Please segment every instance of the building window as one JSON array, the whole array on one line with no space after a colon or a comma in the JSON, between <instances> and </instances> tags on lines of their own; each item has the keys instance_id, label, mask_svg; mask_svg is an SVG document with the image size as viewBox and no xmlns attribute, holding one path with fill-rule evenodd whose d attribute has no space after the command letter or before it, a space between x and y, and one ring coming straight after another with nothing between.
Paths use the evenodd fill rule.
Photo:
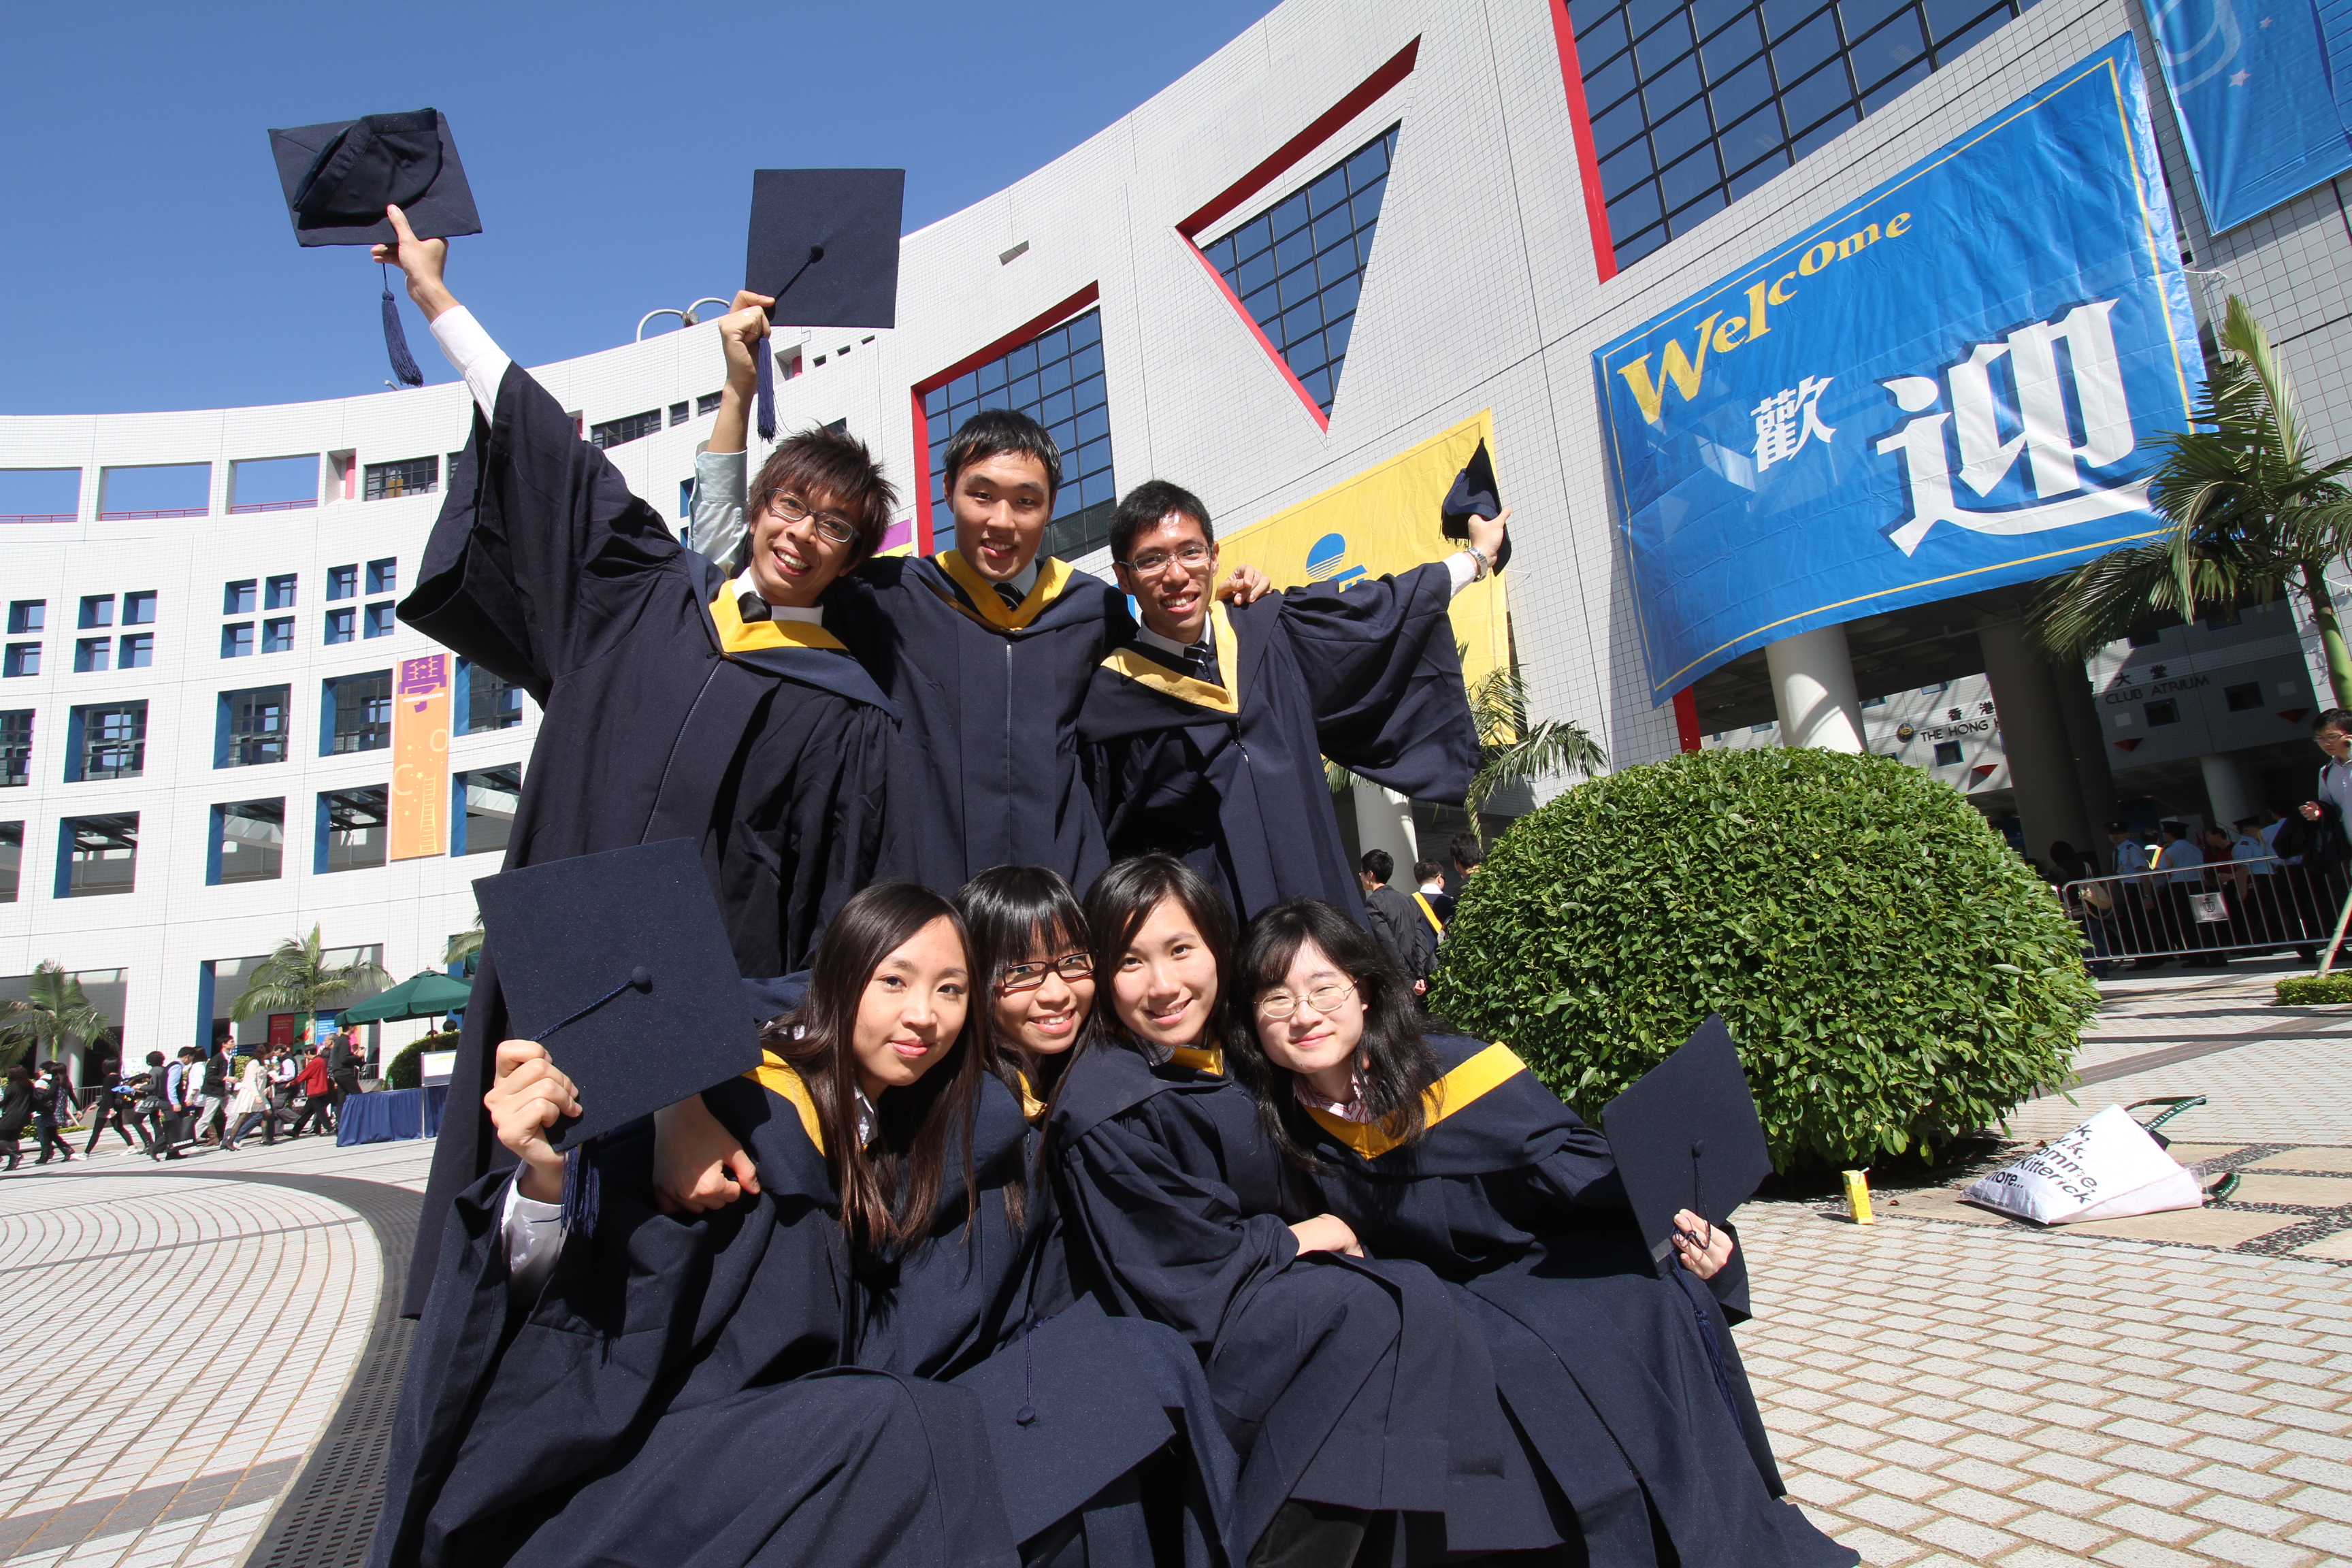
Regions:
<instances>
[{"instance_id":1,"label":"building window","mask_svg":"<svg viewBox=\"0 0 2352 1568\"><path fill-rule=\"evenodd\" d=\"M289 651L295 645L295 623L293 617L280 617L265 621L262 625L261 652L273 653Z\"/></svg>"},{"instance_id":2,"label":"building window","mask_svg":"<svg viewBox=\"0 0 2352 1568\"><path fill-rule=\"evenodd\" d=\"M383 601L367 605L364 612L363 635L370 639L392 635L396 624L394 601Z\"/></svg>"},{"instance_id":3,"label":"building window","mask_svg":"<svg viewBox=\"0 0 2352 1568\"><path fill-rule=\"evenodd\" d=\"M286 574L269 577L266 582L264 609L270 610L289 609L295 606L298 583L298 574Z\"/></svg>"},{"instance_id":4,"label":"building window","mask_svg":"<svg viewBox=\"0 0 2352 1568\"><path fill-rule=\"evenodd\" d=\"M76 644L74 668L77 673L103 672L109 668L111 641L108 637L79 639Z\"/></svg>"},{"instance_id":5,"label":"building window","mask_svg":"<svg viewBox=\"0 0 2352 1568\"><path fill-rule=\"evenodd\" d=\"M1399 130L1394 125L1306 187L1202 249L1299 381L1328 416L1333 404Z\"/></svg>"},{"instance_id":6,"label":"building window","mask_svg":"<svg viewBox=\"0 0 2352 1568\"><path fill-rule=\"evenodd\" d=\"M935 549L953 548L953 515L946 498L944 458L955 427L983 408L1009 408L1030 415L1049 429L1062 451L1063 480L1043 552L1067 559L1107 542L1116 500L1099 312L1096 308L923 395L929 452Z\"/></svg>"},{"instance_id":7,"label":"building window","mask_svg":"<svg viewBox=\"0 0 2352 1568\"><path fill-rule=\"evenodd\" d=\"M1934 753L1935 766L1958 765L1962 759L1960 743L1957 742L1945 742L1937 743Z\"/></svg>"},{"instance_id":8,"label":"building window","mask_svg":"<svg viewBox=\"0 0 2352 1568\"><path fill-rule=\"evenodd\" d=\"M464 734L500 731L520 725L522 690L489 670L461 658L457 666L455 699L456 734Z\"/></svg>"},{"instance_id":9,"label":"building window","mask_svg":"<svg viewBox=\"0 0 2352 1568\"><path fill-rule=\"evenodd\" d=\"M224 626L221 634L221 657L226 659L250 656L255 652L254 626L250 621Z\"/></svg>"},{"instance_id":10,"label":"building window","mask_svg":"<svg viewBox=\"0 0 2352 1568\"><path fill-rule=\"evenodd\" d=\"M230 582L225 584L223 612L224 616L252 615L257 610L258 584L257 580L248 579Z\"/></svg>"},{"instance_id":11,"label":"building window","mask_svg":"<svg viewBox=\"0 0 2352 1568\"><path fill-rule=\"evenodd\" d=\"M283 685L221 693L215 766L232 767L282 762L289 757L290 688Z\"/></svg>"},{"instance_id":12,"label":"building window","mask_svg":"<svg viewBox=\"0 0 2352 1568\"><path fill-rule=\"evenodd\" d=\"M696 405L696 417L701 417L715 414L720 406L723 397L723 392L698 395Z\"/></svg>"},{"instance_id":13,"label":"building window","mask_svg":"<svg viewBox=\"0 0 2352 1568\"><path fill-rule=\"evenodd\" d=\"M434 493L438 488L439 458L430 456L399 462L366 465L364 470L363 499L369 501Z\"/></svg>"},{"instance_id":14,"label":"building window","mask_svg":"<svg viewBox=\"0 0 2352 1568\"><path fill-rule=\"evenodd\" d=\"M1927 0L1915 5L1878 0L1768 0L1760 8L1718 2L1665 7L1642 0L1570 0L1570 10L1616 262L1621 268L1683 233L1853 124L2031 5L2032 0Z\"/></svg>"},{"instance_id":15,"label":"building window","mask_svg":"<svg viewBox=\"0 0 2352 1568\"><path fill-rule=\"evenodd\" d=\"M685 401L669 405L668 424L673 426L685 424L688 421L690 405Z\"/></svg>"},{"instance_id":16,"label":"building window","mask_svg":"<svg viewBox=\"0 0 2352 1568\"><path fill-rule=\"evenodd\" d=\"M371 596L397 593L398 576L396 558L385 558L368 562L366 574L366 594Z\"/></svg>"},{"instance_id":17,"label":"building window","mask_svg":"<svg viewBox=\"0 0 2352 1568\"><path fill-rule=\"evenodd\" d=\"M115 600L112 595L83 596L80 601L78 626L83 629L110 627L114 624Z\"/></svg>"},{"instance_id":18,"label":"building window","mask_svg":"<svg viewBox=\"0 0 2352 1568\"><path fill-rule=\"evenodd\" d=\"M10 644L0 658L0 675L6 677L36 676L40 672L41 647L38 643Z\"/></svg>"},{"instance_id":19,"label":"building window","mask_svg":"<svg viewBox=\"0 0 2352 1568\"><path fill-rule=\"evenodd\" d=\"M70 746L68 783L138 776L142 773L148 704L142 701L74 708L69 710L69 731L78 742Z\"/></svg>"},{"instance_id":20,"label":"building window","mask_svg":"<svg viewBox=\"0 0 2352 1568\"><path fill-rule=\"evenodd\" d=\"M117 668L121 669L149 668L152 666L154 637L151 632L121 637L119 645Z\"/></svg>"},{"instance_id":21,"label":"building window","mask_svg":"<svg viewBox=\"0 0 2352 1568\"><path fill-rule=\"evenodd\" d=\"M46 600L11 602L8 614L7 631L12 636L40 633L45 630L46 616Z\"/></svg>"},{"instance_id":22,"label":"building window","mask_svg":"<svg viewBox=\"0 0 2352 1568\"><path fill-rule=\"evenodd\" d=\"M2161 634L2158 629L2147 626L2139 626L2128 630L2126 637L2127 647L2136 648L2154 646L2159 642Z\"/></svg>"},{"instance_id":23,"label":"building window","mask_svg":"<svg viewBox=\"0 0 2352 1568\"><path fill-rule=\"evenodd\" d=\"M60 826L60 847L57 897L67 898L126 894L134 890L140 814L131 813L64 819Z\"/></svg>"},{"instance_id":24,"label":"building window","mask_svg":"<svg viewBox=\"0 0 2352 1568\"><path fill-rule=\"evenodd\" d=\"M2180 717L2177 700L2168 700L2147 703L2145 707L2146 722L2151 726L2166 725L2179 721Z\"/></svg>"},{"instance_id":25,"label":"building window","mask_svg":"<svg viewBox=\"0 0 2352 1568\"><path fill-rule=\"evenodd\" d=\"M19 899L24 829L25 824L21 821L0 823L0 903L14 902Z\"/></svg>"},{"instance_id":26,"label":"building window","mask_svg":"<svg viewBox=\"0 0 2352 1568\"><path fill-rule=\"evenodd\" d=\"M225 885L281 879L285 815L283 798L215 805L211 810L215 855L207 880L210 885Z\"/></svg>"},{"instance_id":27,"label":"building window","mask_svg":"<svg viewBox=\"0 0 2352 1568\"><path fill-rule=\"evenodd\" d=\"M124 595L122 604L122 625L126 626L154 624L158 596L156 591L142 591Z\"/></svg>"},{"instance_id":28,"label":"building window","mask_svg":"<svg viewBox=\"0 0 2352 1568\"><path fill-rule=\"evenodd\" d=\"M391 674L389 670L324 681L324 741L322 756L386 748L389 744L391 722Z\"/></svg>"},{"instance_id":29,"label":"building window","mask_svg":"<svg viewBox=\"0 0 2352 1568\"><path fill-rule=\"evenodd\" d=\"M330 568L327 574L327 599L331 602L355 597L357 594L358 568L355 563Z\"/></svg>"},{"instance_id":30,"label":"building window","mask_svg":"<svg viewBox=\"0 0 2352 1568\"><path fill-rule=\"evenodd\" d=\"M324 641L330 645L347 643L354 639L356 635L356 611L350 607L329 611L326 616Z\"/></svg>"},{"instance_id":31,"label":"building window","mask_svg":"<svg viewBox=\"0 0 2352 1568\"><path fill-rule=\"evenodd\" d=\"M454 795L452 819L456 831L450 851L453 856L504 852L509 840L512 822L519 805L521 773L519 764L455 773L453 777Z\"/></svg>"},{"instance_id":32,"label":"building window","mask_svg":"<svg viewBox=\"0 0 2352 1568\"><path fill-rule=\"evenodd\" d=\"M590 442L600 449L607 449L639 439L662 428L662 411L657 409L592 426L589 435Z\"/></svg>"},{"instance_id":33,"label":"building window","mask_svg":"<svg viewBox=\"0 0 2352 1568\"><path fill-rule=\"evenodd\" d=\"M1864 699L1859 700L1859 707L1863 709L1884 707L1887 700L1882 695Z\"/></svg>"},{"instance_id":34,"label":"building window","mask_svg":"<svg viewBox=\"0 0 2352 1568\"><path fill-rule=\"evenodd\" d=\"M320 874L381 867L386 863L386 788L380 786L322 794L319 797L318 829L315 871Z\"/></svg>"},{"instance_id":35,"label":"building window","mask_svg":"<svg viewBox=\"0 0 2352 1568\"><path fill-rule=\"evenodd\" d=\"M2265 705L2260 682L2249 682L2227 687L2222 691L2229 711L2240 711L2261 709Z\"/></svg>"},{"instance_id":36,"label":"building window","mask_svg":"<svg viewBox=\"0 0 2352 1568\"><path fill-rule=\"evenodd\" d=\"M35 710L0 711L0 787L28 786L30 756L34 732Z\"/></svg>"}]
</instances>

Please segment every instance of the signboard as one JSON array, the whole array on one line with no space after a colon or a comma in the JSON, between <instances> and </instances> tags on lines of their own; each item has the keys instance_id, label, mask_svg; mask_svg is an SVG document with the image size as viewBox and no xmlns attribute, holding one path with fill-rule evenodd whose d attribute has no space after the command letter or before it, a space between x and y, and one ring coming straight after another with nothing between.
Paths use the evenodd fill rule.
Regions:
<instances>
[{"instance_id":1,"label":"signboard","mask_svg":"<svg viewBox=\"0 0 2352 1568\"><path fill-rule=\"evenodd\" d=\"M2231 0L2151 0L2147 12L2209 226L2220 234L2352 167L2352 16L2341 5L2294 4L2241 8Z\"/></svg>"},{"instance_id":2,"label":"signboard","mask_svg":"<svg viewBox=\"0 0 2352 1568\"><path fill-rule=\"evenodd\" d=\"M1219 539L1221 573L1244 563L1257 565L1277 588L1328 582L1342 587L1437 561L1463 548L1441 533L1441 507L1454 479L1484 438L1496 463L1500 495L1508 502L1511 490L1502 457L1494 445L1492 410L1486 410L1258 523ZM1449 610L1457 643L1464 645L1464 676L1471 687L1491 670L1509 668L1509 631L1503 578L1491 575L1455 595Z\"/></svg>"},{"instance_id":3,"label":"signboard","mask_svg":"<svg viewBox=\"0 0 2352 1568\"><path fill-rule=\"evenodd\" d=\"M2187 427L2203 366L2131 37L2126 35L1829 219L1594 354L1617 511L1654 703L1749 649L1822 626L2045 576L2161 531L2147 493L2160 433Z\"/></svg>"},{"instance_id":4,"label":"signboard","mask_svg":"<svg viewBox=\"0 0 2352 1568\"><path fill-rule=\"evenodd\" d=\"M447 758L450 731L451 684L446 654L438 653L399 660L394 684L392 726L393 773L390 794L389 858L394 860L441 855L446 851L450 795Z\"/></svg>"}]
</instances>

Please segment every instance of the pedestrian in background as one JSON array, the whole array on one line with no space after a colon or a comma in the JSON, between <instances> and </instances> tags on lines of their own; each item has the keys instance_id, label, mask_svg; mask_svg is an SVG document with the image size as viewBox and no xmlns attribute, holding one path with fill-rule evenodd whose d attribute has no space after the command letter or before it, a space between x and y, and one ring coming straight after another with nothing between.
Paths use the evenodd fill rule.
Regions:
<instances>
[{"instance_id":1,"label":"pedestrian in background","mask_svg":"<svg viewBox=\"0 0 2352 1568\"><path fill-rule=\"evenodd\" d=\"M110 1070L93 1100L93 1115L84 1157L93 1154L102 1134L110 1121L127 1147L143 1147L147 1142L144 1128L141 1128L139 1140L133 1141L131 1129L130 1104L120 1075Z\"/></svg>"},{"instance_id":2,"label":"pedestrian in background","mask_svg":"<svg viewBox=\"0 0 2352 1568\"><path fill-rule=\"evenodd\" d=\"M346 1099L361 1092L361 1072L362 1062L355 1033L348 1033L340 1037L329 1060L330 1079L332 1089L331 1116L338 1125Z\"/></svg>"},{"instance_id":3,"label":"pedestrian in background","mask_svg":"<svg viewBox=\"0 0 2352 1568\"><path fill-rule=\"evenodd\" d=\"M302 1096L300 1108L289 1132L289 1137L299 1137L307 1125L315 1132L325 1133L332 1131L329 1117L331 1102L331 1083L327 1057L327 1047L322 1044L310 1053L292 1081L294 1089Z\"/></svg>"},{"instance_id":4,"label":"pedestrian in background","mask_svg":"<svg viewBox=\"0 0 2352 1568\"><path fill-rule=\"evenodd\" d=\"M1451 921L1456 902L1454 897L1446 892L1442 868L1435 861L1421 860L1415 863L1412 872L1418 885L1417 890L1441 936L1444 926Z\"/></svg>"},{"instance_id":5,"label":"pedestrian in background","mask_svg":"<svg viewBox=\"0 0 2352 1568\"><path fill-rule=\"evenodd\" d=\"M54 1059L45 1063L32 1088L32 1119L39 1156L35 1163L37 1166L48 1163L53 1148L60 1163L71 1163L70 1152L59 1130L61 1120L70 1117L72 1108L71 1092L61 1065Z\"/></svg>"},{"instance_id":6,"label":"pedestrian in background","mask_svg":"<svg viewBox=\"0 0 2352 1568\"><path fill-rule=\"evenodd\" d=\"M1375 849L1365 852L1360 860L1360 881L1364 890L1370 930L1379 945L1417 996L1425 994L1434 941L1429 935L1427 924L1405 896L1390 885L1394 868L1393 858L1387 851Z\"/></svg>"},{"instance_id":7,"label":"pedestrian in background","mask_svg":"<svg viewBox=\"0 0 2352 1568\"><path fill-rule=\"evenodd\" d=\"M5 1170L13 1172L19 1164L21 1139L32 1114L33 1100L32 1074L21 1062L6 1068L4 1087L0 1087L0 1150L5 1150L6 1160Z\"/></svg>"},{"instance_id":8,"label":"pedestrian in background","mask_svg":"<svg viewBox=\"0 0 2352 1568\"><path fill-rule=\"evenodd\" d=\"M232 1053L233 1044L226 1039L215 1042L213 1052L205 1058L198 1068L198 1089L194 1125L195 1141L220 1143L225 1136L224 1112L236 1070Z\"/></svg>"}]
</instances>

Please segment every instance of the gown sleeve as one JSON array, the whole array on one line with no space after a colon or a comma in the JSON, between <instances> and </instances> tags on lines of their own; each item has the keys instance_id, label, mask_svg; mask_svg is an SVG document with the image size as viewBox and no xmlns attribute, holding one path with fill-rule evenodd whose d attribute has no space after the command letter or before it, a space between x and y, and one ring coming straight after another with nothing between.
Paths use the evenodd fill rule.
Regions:
<instances>
[{"instance_id":1,"label":"gown sleeve","mask_svg":"<svg viewBox=\"0 0 2352 1568\"><path fill-rule=\"evenodd\" d=\"M747 452L721 453L702 452L697 456L690 531L692 549L724 566L731 560L746 531Z\"/></svg>"},{"instance_id":2,"label":"gown sleeve","mask_svg":"<svg viewBox=\"0 0 2352 1568\"><path fill-rule=\"evenodd\" d=\"M647 585L682 552L665 518L635 494L603 453L579 438L573 420L526 371L509 364L499 384L495 416L477 416L426 549L417 587L400 606L401 620L526 690L543 706L556 679L608 652L633 625Z\"/></svg>"},{"instance_id":3,"label":"gown sleeve","mask_svg":"<svg viewBox=\"0 0 2352 1568\"><path fill-rule=\"evenodd\" d=\"M834 715L803 752L811 773L792 795L787 825L793 858L792 882L784 889L783 933L788 971L813 962L815 947L831 920L851 896L876 879L883 846L890 748L895 741L893 722L884 712L863 703L835 703Z\"/></svg>"},{"instance_id":4,"label":"gown sleeve","mask_svg":"<svg viewBox=\"0 0 2352 1568\"><path fill-rule=\"evenodd\" d=\"M1309 689L1318 739L1325 757L1383 785L1419 799L1461 799L1475 772L1479 750L1448 611L1452 589L1447 567L1435 563L1346 588L1312 587L1286 590L1279 618Z\"/></svg>"},{"instance_id":5,"label":"gown sleeve","mask_svg":"<svg viewBox=\"0 0 2352 1568\"><path fill-rule=\"evenodd\" d=\"M1065 1147L1061 1159L1065 1215L1076 1236L1083 1238L1100 1282L1124 1314L1151 1318L1171 1327L1203 1354L1216 1341L1229 1315L1260 1281L1297 1257L1297 1241L1283 1220L1269 1214L1243 1218L1235 1194L1221 1184L1189 1173L1166 1146L1168 1136L1184 1136L1152 1101L1100 1123Z\"/></svg>"}]
</instances>

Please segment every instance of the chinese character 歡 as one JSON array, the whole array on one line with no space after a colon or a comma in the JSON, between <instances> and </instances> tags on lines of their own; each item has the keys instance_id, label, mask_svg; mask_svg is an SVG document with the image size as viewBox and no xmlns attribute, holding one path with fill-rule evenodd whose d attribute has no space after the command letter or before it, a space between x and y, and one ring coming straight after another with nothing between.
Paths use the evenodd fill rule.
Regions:
<instances>
[{"instance_id":1,"label":"chinese character \u6b61","mask_svg":"<svg viewBox=\"0 0 2352 1568\"><path fill-rule=\"evenodd\" d=\"M1827 444L1832 439L1835 430L1820 423L1817 402L1834 378L1806 376L1796 388L1785 389L1759 403L1752 412L1756 431L1755 467L1759 472L1795 456L1815 436Z\"/></svg>"}]
</instances>

